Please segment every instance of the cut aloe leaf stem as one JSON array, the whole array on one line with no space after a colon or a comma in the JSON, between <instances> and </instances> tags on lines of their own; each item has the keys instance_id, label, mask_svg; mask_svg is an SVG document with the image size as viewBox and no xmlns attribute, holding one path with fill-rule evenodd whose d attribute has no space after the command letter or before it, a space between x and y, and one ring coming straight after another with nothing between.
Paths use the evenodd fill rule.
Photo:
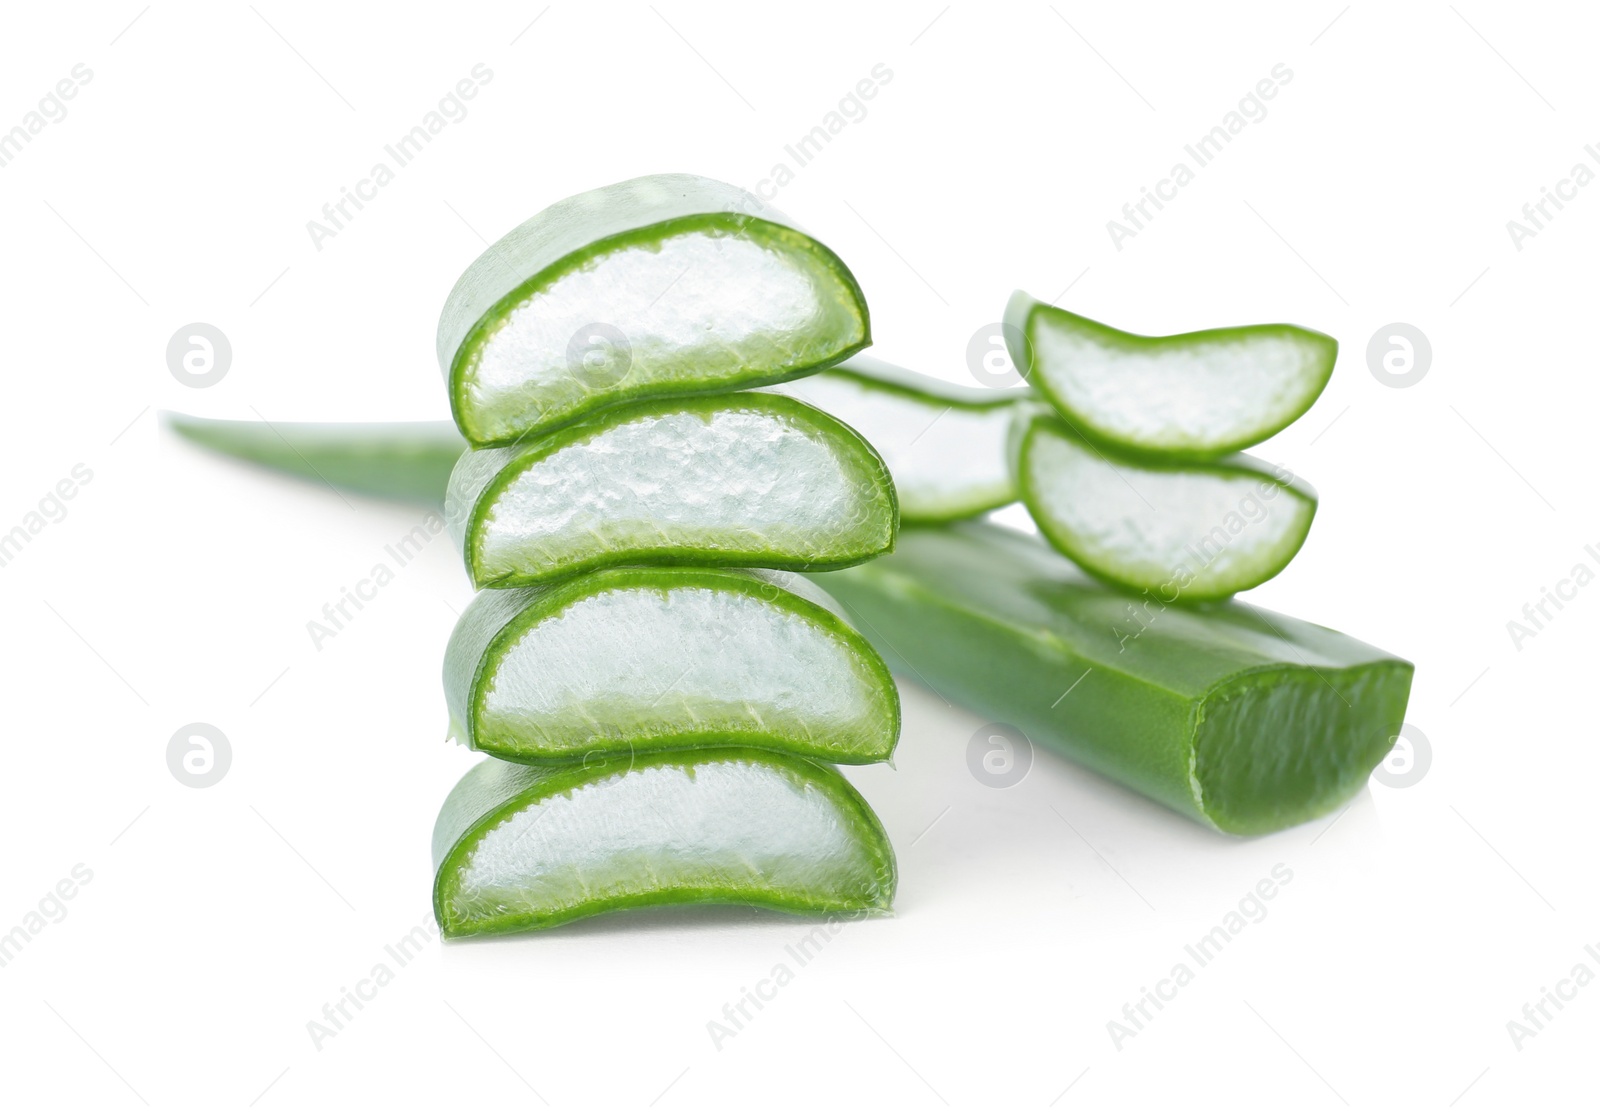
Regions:
<instances>
[{"instance_id":1,"label":"cut aloe leaf stem","mask_svg":"<svg viewBox=\"0 0 1600 1112\"><path fill-rule=\"evenodd\" d=\"M882 912L891 905L897 877L894 856L882 826L856 791L834 769L796 757L753 750L726 749L649 755L560 768L521 765L490 759L470 769L445 801L434 830L435 911L445 937L536 929L623 908L690 903L734 903L809 914Z\"/></svg>"},{"instance_id":2,"label":"cut aloe leaf stem","mask_svg":"<svg viewBox=\"0 0 1600 1112\"><path fill-rule=\"evenodd\" d=\"M451 478L446 517L463 547L470 576L477 587L531 585L602 567L628 564L769 567L799 570L846 566L891 550L898 519L893 484L880 457L857 433L828 415L793 398L763 393L652 401L613 409L520 448L477 450L463 456Z\"/></svg>"},{"instance_id":3,"label":"cut aloe leaf stem","mask_svg":"<svg viewBox=\"0 0 1600 1112\"><path fill-rule=\"evenodd\" d=\"M1020 417L1013 446L1014 464L1025 504L1042 534L1062 553L1093 574L1136 591L1149 591L1164 602L1215 600L1257 585L1280 573L1302 547L1318 505L1315 490L1286 471L1241 454L1203 463L1165 463L1092 445L1052 414L1036 411Z\"/></svg>"},{"instance_id":4,"label":"cut aloe leaf stem","mask_svg":"<svg viewBox=\"0 0 1600 1112\"><path fill-rule=\"evenodd\" d=\"M1332 630L1236 602L1189 609L1123 593L1085 577L1041 540L993 525L964 521L946 527L906 529L894 554L859 567L815 577L854 614L893 668L981 715L1019 727L1035 744L1046 745L1200 822L1234 834L1260 834L1295 825L1336 809L1360 790L1403 724L1413 669L1406 661Z\"/></svg>"},{"instance_id":5,"label":"cut aloe leaf stem","mask_svg":"<svg viewBox=\"0 0 1600 1112\"><path fill-rule=\"evenodd\" d=\"M171 428L186 439L210 449L335 488L383 498L440 505L443 501L450 472L467 445L450 422L378 423L311 423L214 420L167 412L164 419Z\"/></svg>"},{"instance_id":6,"label":"cut aloe leaf stem","mask_svg":"<svg viewBox=\"0 0 1600 1112\"><path fill-rule=\"evenodd\" d=\"M1216 329L1168 336L1144 336L1122 331L1050 305L1017 290L1007 306L1004 333L1015 365L1032 368L1027 380L1083 435L1134 452L1196 459L1216 457L1256 444L1291 424L1314 404L1332 373L1338 343L1327 335L1284 323Z\"/></svg>"},{"instance_id":7,"label":"cut aloe leaf stem","mask_svg":"<svg viewBox=\"0 0 1600 1112\"><path fill-rule=\"evenodd\" d=\"M607 757L693 747L751 746L842 763L869 763L889 759L899 733L899 694L877 652L838 615L805 597L817 588L793 575L701 569L627 568L605 570L562 581L553 587L481 592L462 615L445 654L444 678L455 738L505 760L530 762L593 761Z\"/></svg>"},{"instance_id":8,"label":"cut aloe leaf stem","mask_svg":"<svg viewBox=\"0 0 1600 1112\"><path fill-rule=\"evenodd\" d=\"M860 354L829 370L771 389L798 397L830 413L861 433L884 457L895 482L903 522L938 522L973 516L1015 501L1017 496L1006 458L1006 441L1012 414L1020 399L1032 397L1029 391L1001 391L956 385Z\"/></svg>"},{"instance_id":9,"label":"cut aloe leaf stem","mask_svg":"<svg viewBox=\"0 0 1600 1112\"><path fill-rule=\"evenodd\" d=\"M468 268L449 295L438 326L437 350L457 424L475 445L505 445L567 424L608 406L642 398L724 391L784 381L835 363L871 343L867 306L855 279L836 255L758 198L733 186L688 174L641 177L568 198L546 209L493 244Z\"/></svg>"}]
</instances>

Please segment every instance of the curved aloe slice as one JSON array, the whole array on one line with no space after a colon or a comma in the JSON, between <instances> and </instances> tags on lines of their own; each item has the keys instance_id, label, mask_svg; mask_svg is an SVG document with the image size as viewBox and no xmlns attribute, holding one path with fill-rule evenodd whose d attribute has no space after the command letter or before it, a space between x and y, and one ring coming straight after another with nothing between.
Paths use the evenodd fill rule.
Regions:
<instances>
[{"instance_id":1,"label":"curved aloe slice","mask_svg":"<svg viewBox=\"0 0 1600 1112\"><path fill-rule=\"evenodd\" d=\"M894 488L881 458L859 435L829 415L792 398L762 392L635 403L539 439L532 447L475 450L463 456L451 478L446 517L464 549L469 573L477 587L533 585L595 568L630 564L771 567L798 570L848 566L891 549L898 520Z\"/></svg>"},{"instance_id":2,"label":"curved aloe slice","mask_svg":"<svg viewBox=\"0 0 1600 1112\"><path fill-rule=\"evenodd\" d=\"M860 354L824 372L772 389L800 398L836 416L861 433L883 455L895 482L903 522L938 522L972 516L1016 501L1017 494L1006 459L1006 439L1018 398L1031 396L1026 392L1006 393L952 384Z\"/></svg>"},{"instance_id":3,"label":"curved aloe slice","mask_svg":"<svg viewBox=\"0 0 1600 1112\"><path fill-rule=\"evenodd\" d=\"M470 770L446 798L433 834L435 914L446 937L537 929L620 908L690 903L736 903L803 913L887 911L896 887L896 863L885 832L863 799L835 770L800 758L746 749L647 755L584 767L540 768L489 759Z\"/></svg>"},{"instance_id":4,"label":"curved aloe slice","mask_svg":"<svg viewBox=\"0 0 1600 1112\"><path fill-rule=\"evenodd\" d=\"M474 748L507 760L538 763L584 760L687 747L749 746L842 763L868 763L889 759L900 731L898 693L883 661L865 640L829 609L752 573L698 569L625 568L599 571L548 587L481 592L461 617L446 652L444 676L454 736ZM816 588L797 577L772 572L791 588L814 593Z\"/></svg>"},{"instance_id":5,"label":"curved aloe slice","mask_svg":"<svg viewBox=\"0 0 1600 1112\"><path fill-rule=\"evenodd\" d=\"M328 485L378 497L437 504L443 500L448 477L467 444L448 421L381 424L296 423L214 420L167 412L164 417L171 428L186 439L216 451Z\"/></svg>"},{"instance_id":6,"label":"curved aloe slice","mask_svg":"<svg viewBox=\"0 0 1600 1112\"><path fill-rule=\"evenodd\" d=\"M641 398L728 390L783 381L831 364L870 344L868 309L856 280L835 254L757 198L733 186L688 174L641 177L571 197L542 211L491 246L464 273L448 297L438 328L437 349L457 423L474 445L500 445L555 428L610 405Z\"/></svg>"},{"instance_id":7,"label":"curved aloe slice","mask_svg":"<svg viewBox=\"0 0 1600 1112\"><path fill-rule=\"evenodd\" d=\"M1413 672L1411 663L1331 630L1236 602L1191 609L1135 598L1086 578L1040 540L992 525L964 522L941 528L907 529L894 555L816 579L864 621L862 627L893 666L986 717L1016 726L1032 738L1206 825L1237 834L1260 834L1298 824L1339 807L1361 789L1402 726Z\"/></svg>"},{"instance_id":8,"label":"curved aloe slice","mask_svg":"<svg viewBox=\"0 0 1600 1112\"><path fill-rule=\"evenodd\" d=\"M1337 342L1329 336L1292 325L1274 324L1219 329L1152 338L1125 332L1038 301L1020 290L1009 301L1005 316L1007 343L1016 366L1033 365L1028 380L1083 434L1130 451L1196 459L1219 456L1257 443L1286 427L1310 408L1329 380L1337 352Z\"/></svg>"},{"instance_id":9,"label":"curved aloe slice","mask_svg":"<svg viewBox=\"0 0 1600 1112\"><path fill-rule=\"evenodd\" d=\"M1023 499L1042 534L1059 550L1087 570L1116 584L1152 592L1164 602L1215 600L1257 585L1277 575L1301 549L1317 507L1316 491L1293 475L1241 454L1206 463L1179 464L1155 462L1096 447L1075 434L1055 416L1038 413L1020 421L1015 463Z\"/></svg>"}]
</instances>

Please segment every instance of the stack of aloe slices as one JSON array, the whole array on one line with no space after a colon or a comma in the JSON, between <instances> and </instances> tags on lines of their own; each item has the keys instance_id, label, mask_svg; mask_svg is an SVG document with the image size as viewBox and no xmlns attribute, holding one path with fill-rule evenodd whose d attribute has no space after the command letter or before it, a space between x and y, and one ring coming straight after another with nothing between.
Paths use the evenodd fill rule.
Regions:
<instances>
[{"instance_id":1,"label":"stack of aloe slices","mask_svg":"<svg viewBox=\"0 0 1600 1112\"><path fill-rule=\"evenodd\" d=\"M831 764L887 761L899 737L899 697L886 665L822 592L789 572L850 567L893 549L898 523L895 489L880 455L848 425L792 396L743 389L796 379L850 356L870 342L867 309L856 282L835 255L748 194L706 179L672 175L638 179L562 201L513 231L472 264L449 296L439 327L439 351L458 428L470 444L449 478L445 514L479 594L461 617L445 654L445 684L454 738L489 755L450 792L434 830L435 910L446 936L536 929L616 908L691 902L736 902L805 913L887 910L897 877L891 847L875 815Z\"/></svg>"}]
</instances>

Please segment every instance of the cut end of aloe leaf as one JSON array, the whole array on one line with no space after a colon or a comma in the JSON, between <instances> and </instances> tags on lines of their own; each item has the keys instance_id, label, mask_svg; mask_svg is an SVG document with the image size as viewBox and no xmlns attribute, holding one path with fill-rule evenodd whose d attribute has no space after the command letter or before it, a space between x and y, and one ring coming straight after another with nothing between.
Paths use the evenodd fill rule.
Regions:
<instances>
[{"instance_id":1,"label":"cut end of aloe leaf","mask_svg":"<svg viewBox=\"0 0 1600 1112\"><path fill-rule=\"evenodd\" d=\"M970 517L1016 501L1017 493L1006 459L1006 441L1013 412L1026 391L1006 392L954 385L860 354L837 366L809 377L772 388L810 403L835 416L862 434L883 456L894 479L903 522L930 523Z\"/></svg>"},{"instance_id":2,"label":"cut end of aloe leaf","mask_svg":"<svg viewBox=\"0 0 1600 1112\"><path fill-rule=\"evenodd\" d=\"M1391 747L1404 714L1410 669L1402 687L1391 664L1318 672L1303 668L1251 673L1234 678L1207 693L1199 707L1193 744L1195 801L1209 821L1224 832L1242 835L1269 833L1325 814L1355 795Z\"/></svg>"},{"instance_id":3,"label":"cut end of aloe leaf","mask_svg":"<svg viewBox=\"0 0 1600 1112\"><path fill-rule=\"evenodd\" d=\"M509 587L547 582L579 572L628 564L809 569L847 566L891 550L899 518L894 489L882 459L858 434L834 418L793 398L759 393L646 402L612 410L545 437L528 448L479 450L465 454L451 479L446 515L460 539L475 586Z\"/></svg>"},{"instance_id":4,"label":"cut end of aloe leaf","mask_svg":"<svg viewBox=\"0 0 1600 1112\"><path fill-rule=\"evenodd\" d=\"M805 760L746 749L645 756L575 768L537 768L490 759L470 770L449 794L434 830L435 911L444 936L457 937L538 929L622 908L698 903L739 904L809 914L865 914L889 909L897 881L893 853L883 829L860 795L834 770Z\"/></svg>"},{"instance_id":5,"label":"cut end of aloe leaf","mask_svg":"<svg viewBox=\"0 0 1600 1112\"><path fill-rule=\"evenodd\" d=\"M717 570L628 568L600 571L545 588L482 592L464 612L452 636L445 663L445 692L463 741L498 758L525 763L585 761L676 749L739 746L768 749L840 763L869 763L889 759L899 734L899 696L887 668L870 644L829 610L752 574Z\"/></svg>"},{"instance_id":6,"label":"cut end of aloe leaf","mask_svg":"<svg viewBox=\"0 0 1600 1112\"><path fill-rule=\"evenodd\" d=\"M164 421L180 436L205 448L329 487L377 497L437 505L443 502L449 475L467 444L450 422L368 423L331 423L216 420L166 412Z\"/></svg>"},{"instance_id":7,"label":"cut end of aloe leaf","mask_svg":"<svg viewBox=\"0 0 1600 1112\"><path fill-rule=\"evenodd\" d=\"M549 207L491 246L469 267L450 294L439 325L438 351L458 425L475 445L505 444L570 423L602 408L635 399L730 390L783 381L832 364L870 344L869 314L860 288L839 257L758 198L731 185L688 175L653 175L579 194Z\"/></svg>"},{"instance_id":8,"label":"cut end of aloe leaf","mask_svg":"<svg viewBox=\"0 0 1600 1112\"><path fill-rule=\"evenodd\" d=\"M1185 465L1154 462L1090 444L1052 415L1035 414L1023 419L1016 448L1016 469L1024 500L1041 533L1060 551L1092 574L1136 591L1149 592L1162 603L1218 600L1266 581L1282 571L1302 547L1318 506L1314 490L1287 473L1244 455Z\"/></svg>"},{"instance_id":9,"label":"cut end of aloe leaf","mask_svg":"<svg viewBox=\"0 0 1600 1112\"><path fill-rule=\"evenodd\" d=\"M1256 444L1291 424L1314 404L1332 374L1338 343L1327 335L1284 323L1237 327L1155 337L1128 333L1046 304L1018 290L1007 307L1005 336L1017 367L1032 367L1027 379L1084 435L1134 452L1190 458L1212 458Z\"/></svg>"}]
</instances>

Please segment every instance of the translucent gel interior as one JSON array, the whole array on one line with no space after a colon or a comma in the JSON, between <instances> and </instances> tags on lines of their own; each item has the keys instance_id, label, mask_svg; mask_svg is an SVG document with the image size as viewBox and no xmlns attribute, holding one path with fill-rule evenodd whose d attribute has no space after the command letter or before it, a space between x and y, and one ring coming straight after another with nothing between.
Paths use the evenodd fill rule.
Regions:
<instances>
[{"instance_id":1,"label":"translucent gel interior","mask_svg":"<svg viewBox=\"0 0 1600 1112\"><path fill-rule=\"evenodd\" d=\"M1089 566L1113 569L1117 578L1160 586L1183 570L1192 575L1191 591L1255 580L1263 568L1275 566L1287 546L1299 543L1311 511L1306 503L1260 476L1146 469L1110 460L1072 440L1036 433L1029 454L1029 485L1043 514L1071 536L1074 550ZM1273 496L1262 498L1263 483Z\"/></svg>"},{"instance_id":2,"label":"translucent gel interior","mask_svg":"<svg viewBox=\"0 0 1600 1112\"><path fill-rule=\"evenodd\" d=\"M969 507L983 507L1006 498L1012 489L1004 449L1012 411L1007 407L979 410L957 408L891 391L872 389L849 377L826 372L777 387L836 416L862 434L882 455L894 479L903 515L910 517L947 514Z\"/></svg>"},{"instance_id":3,"label":"translucent gel interior","mask_svg":"<svg viewBox=\"0 0 1600 1112\"><path fill-rule=\"evenodd\" d=\"M817 349L837 350L840 335L853 336L861 329L852 304L841 295L840 281L811 255L764 239L704 231L670 236L657 244L625 247L597 256L530 296L507 313L466 370L468 401L476 412L504 410L531 418L562 414L595 392L646 382L696 384L728 375L748 375L751 368L782 368L814 361ZM602 342L594 351L600 371L570 357L572 340L599 323L617 332L595 334ZM618 356L617 334L626 339L626 354Z\"/></svg>"},{"instance_id":4,"label":"translucent gel interior","mask_svg":"<svg viewBox=\"0 0 1600 1112\"><path fill-rule=\"evenodd\" d=\"M684 411L639 416L567 446L529 467L500 493L485 518L479 563L490 578L512 573L523 566L542 567L630 548L766 550L821 554L854 525L862 512L862 495L829 444L814 429L797 425L782 414L730 407L712 412Z\"/></svg>"},{"instance_id":5,"label":"translucent gel interior","mask_svg":"<svg viewBox=\"0 0 1600 1112\"><path fill-rule=\"evenodd\" d=\"M463 863L452 902L461 919L521 911L538 916L606 898L687 889L724 888L802 893L844 899L875 891L879 875L869 847L829 795L787 767L746 761L704 759L695 765L654 765L617 773L522 809L486 835Z\"/></svg>"},{"instance_id":6,"label":"translucent gel interior","mask_svg":"<svg viewBox=\"0 0 1600 1112\"><path fill-rule=\"evenodd\" d=\"M479 708L478 740L524 741L529 749L582 751L595 737L641 739L660 735L758 733L835 743L848 750L883 746L890 716L881 690L863 668L850 645L831 632L781 606L742 593L699 587L650 588L626 587L585 597L527 630L501 658L488 680Z\"/></svg>"},{"instance_id":7,"label":"translucent gel interior","mask_svg":"<svg viewBox=\"0 0 1600 1112\"><path fill-rule=\"evenodd\" d=\"M1096 336L1040 318L1034 339L1037 367L1068 407L1108 433L1130 442L1175 448L1200 448L1241 442L1257 430L1273 427L1282 417L1299 409L1319 386L1319 352L1287 335L1261 334L1245 338L1146 348L1104 344Z\"/></svg>"}]
</instances>

